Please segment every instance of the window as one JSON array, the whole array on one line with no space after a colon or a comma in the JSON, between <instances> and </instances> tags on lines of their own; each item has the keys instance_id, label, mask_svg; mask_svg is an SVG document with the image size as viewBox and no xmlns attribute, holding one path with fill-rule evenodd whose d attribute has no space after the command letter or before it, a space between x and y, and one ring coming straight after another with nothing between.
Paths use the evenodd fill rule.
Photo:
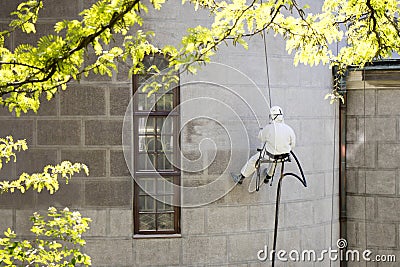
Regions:
<instances>
[{"instance_id":1,"label":"window","mask_svg":"<svg viewBox=\"0 0 400 267\"><path fill-rule=\"evenodd\" d=\"M141 92L141 88L155 73L133 75L134 97L134 149L135 153L134 166L135 183L134 192L134 234L173 234L180 233L180 192L173 184L180 185L180 171L172 162L179 162L179 123L180 117L178 105L179 101L179 87L176 83L170 86L168 90L162 89L148 97L146 92ZM168 61L161 55L146 56L143 63L146 70L154 64L161 71L168 66ZM152 77L159 82L167 76L158 75Z\"/></svg>"}]
</instances>

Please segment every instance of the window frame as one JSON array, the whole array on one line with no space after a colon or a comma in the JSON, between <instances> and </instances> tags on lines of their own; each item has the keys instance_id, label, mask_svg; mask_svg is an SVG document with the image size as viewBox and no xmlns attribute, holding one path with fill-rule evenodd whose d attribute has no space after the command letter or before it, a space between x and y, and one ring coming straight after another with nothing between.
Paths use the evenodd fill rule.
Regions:
<instances>
[{"instance_id":1,"label":"window frame","mask_svg":"<svg viewBox=\"0 0 400 267\"><path fill-rule=\"evenodd\" d=\"M172 111L166 111L138 110L138 105L139 97L134 97L133 101L133 137L134 175L135 179L134 180L133 217L134 236L160 235L161 236L176 235L181 233L181 209L180 205L181 201L181 194L180 190L181 180L181 170L174 165L172 170L138 170L139 146L139 136L146 136L146 134L139 134L139 128L138 126L140 117L161 117L174 116L174 122L172 134L173 138L173 150L172 154L174 158L174 162L180 162L180 155L179 150L181 146L180 130L180 110L179 106L180 100L180 80L178 75L178 84L170 91L173 95L173 102ZM156 178L155 184L157 185L157 177L172 177L175 185L172 195L174 204L173 209L174 217L173 222L174 230L157 230L157 214L164 214L169 212L157 213L157 199L156 202L155 212L150 214L156 214L155 219L156 230L140 230L140 214L139 203L140 187L137 181L143 177ZM139 88L139 75L133 75L133 96ZM155 132L153 136L158 136ZM155 56L163 56L161 55L152 55Z\"/></svg>"}]
</instances>

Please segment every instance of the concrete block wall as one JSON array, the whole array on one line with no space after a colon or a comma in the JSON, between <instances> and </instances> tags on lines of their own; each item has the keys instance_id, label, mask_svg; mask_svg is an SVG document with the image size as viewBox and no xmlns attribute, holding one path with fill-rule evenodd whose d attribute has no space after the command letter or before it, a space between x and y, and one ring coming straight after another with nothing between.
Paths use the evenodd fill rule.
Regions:
<instances>
[{"instance_id":1,"label":"concrete block wall","mask_svg":"<svg viewBox=\"0 0 400 267\"><path fill-rule=\"evenodd\" d=\"M398 76L399 70L385 70L383 74L378 70L366 70L365 75L360 71L351 71L347 79L347 132L346 136L347 162L346 174L347 180L346 186L347 196L347 231L350 248L363 250L367 248L373 251L373 255L395 255L397 260L400 254L399 231L400 220L399 203L399 169L400 165L398 160L400 155L399 144L400 137L399 126L399 112L400 90ZM372 262L367 265L358 263L349 264L349 266L398 266L398 263L382 263ZM390 78L384 77L390 74ZM363 75L366 80L362 80Z\"/></svg>"},{"instance_id":2,"label":"concrete block wall","mask_svg":"<svg viewBox=\"0 0 400 267\"><path fill-rule=\"evenodd\" d=\"M93 258L93 266L268 266L268 263L258 261L257 252L265 246L272 248L274 206L276 185L262 188L259 193L249 194L246 185L232 189L229 172L237 172L259 145L256 137L258 130L267 120L269 108L267 104L268 94L262 38L251 38L249 51L239 47L221 48L214 60L229 66L211 65L201 70L198 76L181 75L181 101L186 101L207 98L211 101L220 101L220 105L182 105L182 121L186 121L182 133L182 154L194 160L203 155L198 162L202 170L194 173L182 171L182 182L188 186L198 186L217 180L222 182L199 199L203 201L216 194L224 193L217 199L192 208L182 208L182 238L133 239L133 182L123 156L121 136L123 118L132 93L131 79L126 72L130 66L120 63L119 72L110 77L90 76L70 85L68 90L59 94L50 102L44 100L38 114L30 113L17 118L0 109L0 136L12 134L17 138L26 138L30 149L20 153L17 164L10 164L1 171L1 177L15 177L23 170L38 171L46 164L68 160L86 163L90 169L89 177L79 175L54 195L31 193L0 196L0 226L10 226L24 236L29 236L27 218L33 211L44 210L50 205L61 207L68 206L82 211L84 215L92 218L91 230L86 234L87 244L86 250ZM331 73L326 67L293 67L292 56L286 54L283 40L268 34L267 39L272 103L284 108L287 123L293 127L297 135L297 146L295 150L307 175L309 187L305 189L295 180L285 179L282 195L278 248L289 251L293 249L314 249L318 251L335 244L338 237L337 166L333 164L335 107L322 99L331 90ZM169 1L161 12L152 11L146 15L146 27L157 32L154 42L158 44L177 43L187 27L210 22L207 13L194 13L192 6ZM77 11L86 6L88 1L76 0L67 4L61 1L47 1L45 17L38 22L39 31L48 31L59 18L73 18ZM279 262L276 266L337 266L338 262ZM14 32L9 45L13 47L22 42L34 42L36 37L26 37ZM0 20L2 26L10 19L4 13L16 6L14 1L6 1ZM212 119L198 116L205 113L215 115ZM211 138L215 144L200 141ZM204 83L211 80L219 86ZM186 82L200 81L191 86ZM292 165L287 170L296 170Z\"/></svg>"}]
</instances>

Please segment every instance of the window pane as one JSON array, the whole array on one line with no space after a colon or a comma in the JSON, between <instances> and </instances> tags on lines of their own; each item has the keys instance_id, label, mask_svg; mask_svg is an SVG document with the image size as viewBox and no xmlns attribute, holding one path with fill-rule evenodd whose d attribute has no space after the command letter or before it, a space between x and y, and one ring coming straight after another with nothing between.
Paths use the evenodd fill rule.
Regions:
<instances>
[{"instance_id":1,"label":"window pane","mask_svg":"<svg viewBox=\"0 0 400 267\"><path fill-rule=\"evenodd\" d=\"M141 152L146 152L146 141L145 136L139 136L138 139L138 151Z\"/></svg>"},{"instance_id":2,"label":"window pane","mask_svg":"<svg viewBox=\"0 0 400 267\"><path fill-rule=\"evenodd\" d=\"M157 194L161 195L164 194L172 194L173 192L173 178L171 177L165 177L161 178L158 178L157 181ZM170 201L169 203L171 203Z\"/></svg>"},{"instance_id":3,"label":"window pane","mask_svg":"<svg viewBox=\"0 0 400 267\"><path fill-rule=\"evenodd\" d=\"M142 62L144 65L145 69L147 69L151 66L154 65L161 71L166 68L168 67L169 62L163 55L159 54L153 54L155 55L151 55L145 56Z\"/></svg>"},{"instance_id":4,"label":"window pane","mask_svg":"<svg viewBox=\"0 0 400 267\"><path fill-rule=\"evenodd\" d=\"M160 111L171 111L173 108L173 94L169 93L167 93L163 95L158 94L157 97L157 110Z\"/></svg>"},{"instance_id":5,"label":"window pane","mask_svg":"<svg viewBox=\"0 0 400 267\"><path fill-rule=\"evenodd\" d=\"M156 150L157 152L161 152L162 150L162 144L161 140L157 140L156 145ZM161 138L161 136L157 136L157 138Z\"/></svg>"},{"instance_id":6,"label":"window pane","mask_svg":"<svg viewBox=\"0 0 400 267\"><path fill-rule=\"evenodd\" d=\"M165 110L172 110L173 108L173 94L166 94L165 96L164 94L165 102Z\"/></svg>"},{"instance_id":7,"label":"window pane","mask_svg":"<svg viewBox=\"0 0 400 267\"><path fill-rule=\"evenodd\" d=\"M156 140L156 136L139 136L138 145L139 152L144 153L149 152L147 153L162 152L168 152L172 153L173 151L173 140L174 142L173 136L168 135L166 136L162 136L158 135Z\"/></svg>"},{"instance_id":8,"label":"window pane","mask_svg":"<svg viewBox=\"0 0 400 267\"><path fill-rule=\"evenodd\" d=\"M156 211L155 203L156 203L155 199L150 196L139 196L139 211L142 212L151 212L155 213Z\"/></svg>"},{"instance_id":9,"label":"window pane","mask_svg":"<svg viewBox=\"0 0 400 267\"><path fill-rule=\"evenodd\" d=\"M157 157L157 169L160 170L173 170L173 167L171 163L164 153L159 153ZM172 161L172 156L173 155L169 154L169 157Z\"/></svg>"},{"instance_id":10,"label":"window pane","mask_svg":"<svg viewBox=\"0 0 400 267\"><path fill-rule=\"evenodd\" d=\"M155 152L156 150L156 141L155 136L139 136L139 152ZM159 146L158 144L157 148L157 150ZM157 142L160 143L160 141Z\"/></svg>"},{"instance_id":11,"label":"window pane","mask_svg":"<svg viewBox=\"0 0 400 267\"><path fill-rule=\"evenodd\" d=\"M140 136L139 137L139 152L145 153L146 152L155 152L154 141L155 143L155 137L153 136L148 136L142 135Z\"/></svg>"},{"instance_id":12,"label":"window pane","mask_svg":"<svg viewBox=\"0 0 400 267\"><path fill-rule=\"evenodd\" d=\"M159 70L160 71L161 71L168 67L169 61L167 59L160 55L157 55L155 58L154 62L154 66L155 64Z\"/></svg>"},{"instance_id":13,"label":"window pane","mask_svg":"<svg viewBox=\"0 0 400 267\"><path fill-rule=\"evenodd\" d=\"M139 214L139 226L140 230L156 230L155 214Z\"/></svg>"},{"instance_id":14,"label":"window pane","mask_svg":"<svg viewBox=\"0 0 400 267\"><path fill-rule=\"evenodd\" d=\"M154 154L148 154L144 153L146 154L139 154L138 157L138 162L137 167L138 165L138 170L154 170L155 168L155 158L156 158Z\"/></svg>"},{"instance_id":15,"label":"window pane","mask_svg":"<svg viewBox=\"0 0 400 267\"><path fill-rule=\"evenodd\" d=\"M154 61L154 55L147 55L149 56L145 56L142 61L143 64L145 69L149 68L153 63Z\"/></svg>"},{"instance_id":16,"label":"window pane","mask_svg":"<svg viewBox=\"0 0 400 267\"><path fill-rule=\"evenodd\" d=\"M139 182L140 188L139 195L154 194L155 192L155 188L156 178L139 178Z\"/></svg>"},{"instance_id":17,"label":"window pane","mask_svg":"<svg viewBox=\"0 0 400 267\"><path fill-rule=\"evenodd\" d=\"M173 151L174 142L173 144L174 139L173 136L166 136L164 135L159 137L159 144L160 148L156 148L160 151L162 151L166 153L170 152L171 154Z\"/></svg>"},{"instance_id":18,"label":"window pane","mask_svg":"<svg viewBox=\"0 0 400 267\"><path fill-rule=\"evenodd\" d=\"M158 214L158 219L157 226L158 230L173 230L174 228L174 214L172 213L166 213L164 214Z\"/></svg>"},{"instance_id":19,"label":"window pane","mask_svg":"<svg viewBox=\"0 0 400 267\"><path fill-rule=\"evenodd\" d=\"M173 134L173 117L168 117L168 120L167 117L158 117L157 120L157 133L160 134Z\"/></svg>"},{"instance_id":20,"label":"window pane","mask_svg":"<svg viewBox=\"0 0 400 267\"><path fill-rule=\"evenodd\" d=\"M140 117L138 121L138 133L141 134L155 134L155 126L156 118L152 117Z\"/></svg>"},{"instance_id":21,"label":"window pane","mask_svg":"<svg viewBox=\"0 0 400 267\"><path fill-rule=\"evenodd\" d=\"M138 94L138 110L143 111L148 111L155 110L155 102L156 96L153 94L149 96L147 96L147 92L146 94Z\"/></svg>"},{"instance_id":22,"label":"window pane","mask_svg":"<svg viewBox=\"0 0 400 267\"><path fill-rule=\"evenodd\" d=\"M166 203L172 203L173 197L174 196L162 196L157 198L161 201L157 201L157 212L162 212L173 211L173 206L172 206Z\"/></svg>"}]
</instances>

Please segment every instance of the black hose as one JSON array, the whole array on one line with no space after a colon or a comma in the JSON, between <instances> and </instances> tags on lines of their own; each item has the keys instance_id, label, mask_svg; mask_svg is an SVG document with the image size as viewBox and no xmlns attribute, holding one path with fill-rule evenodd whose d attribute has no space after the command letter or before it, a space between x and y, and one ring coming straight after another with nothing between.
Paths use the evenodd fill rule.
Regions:
<instances>
[{"instance_id":1,"label":"black hose","mask_svg":"<svg viewBox=\"0 0 400 267\"><path fill-rule=\"evenodd\" d=\"M296 178L302 183L304 187L307 187L307 184L305 179L300 178L297 174L291 173L286 173L282 176L286 177L284 176L292 176Z\"/></svg>"},{"instance_id":2,"label":"black hose","mask_svg":"<svg viewBox=\"0 0 400 267\"><path fill-rule=\"evenodd\" d=\"M284 161L282 161L282 164L280 178L278 183L277 190L275 209L275 216L274 233L273 246L272 263L272 267L276 266L275 265L276 250L277 240L278 231L279 215L279 209L281 196L281 192L283 179L286 176L292 176L299 180L303 185L305 187L307 187L307 184L305 176L299 161L293 151L290 151L291 155L292 155L296 162L302 177L301 177L294 173L284 173Z\"/></svg>"},{"instance_id":3,"label":"black hose","mask_svg":"<svg viewBox=\"0 0 400 267\"><path fill-rule=\"evenodd\" d=\"M281 195L281 188L284 176L284 162L282 162L281 168L281 172L280 177L277 188L276 200L275 209L275 213L274 232L273 246L272 261L272 267L276 266L275 265L276 252L277 240L278 233L279 215L279 211Z\"/></svg>"},{"instance_id":4,"label":"black hose","mask_svg":"<svg viewBox=\"0 0 400 267\"><path fill-rule=\"evenodd\" d=\"M297 164L297 165L302 177L302 179L296 175L294 174L289 174L295 176L296 178L300 180L305 187L307 187L307 184L305 176L302 168L300 163L298 159L293 151L290 151L291 154L294 158Z\"/></svg>"}]
</instances>

